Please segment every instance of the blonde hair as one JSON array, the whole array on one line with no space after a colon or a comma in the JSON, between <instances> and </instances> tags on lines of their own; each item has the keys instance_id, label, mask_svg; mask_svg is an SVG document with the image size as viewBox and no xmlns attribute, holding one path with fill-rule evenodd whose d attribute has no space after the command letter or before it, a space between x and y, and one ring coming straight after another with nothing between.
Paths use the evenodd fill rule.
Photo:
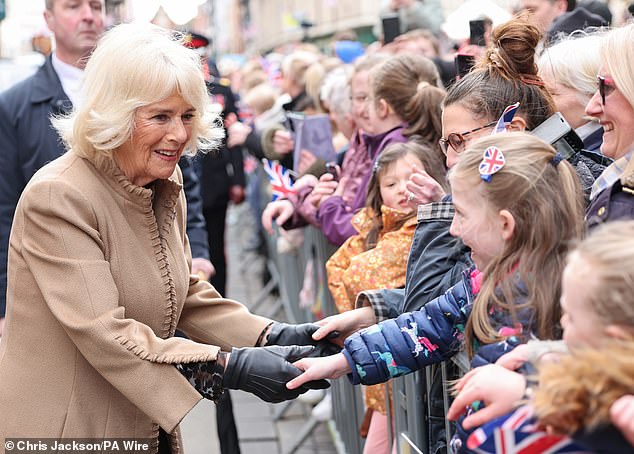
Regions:
<instances>
[{"instance_id":1,"label":"blonde hair","mask_svg":"<svg viewBox=\"0 0 634 454\"><path fill-rule=\"evenodd\" d=\"M195 109L191 138L185 148L185 153L192 155L199 150L205 151L213 149L224 134L218 123L219 117L211 112L207 90L202 71L200 57L192 50L185 47L183 36L154 25L134 23L118 25L103 35L86 66L82 90L82 101L77 104L69 116L52 120L53 124L69 149L74 153L99 164L112 164L114 151L132 137L137 109L162 100L176 92Z\"/></svg>"},{"instance_id":2,"label":"blonde hair","mask_svg":"<svg viewBox=\"0 0 634 454\"><path fill-rule=\"evenodd\" d=\"M246 94L244 98L244 102L253 109L255 114L259 115L267 111L273 107L279 95L276 89L272 87L269 83L262 83L250 89Z\"/></svg>"},{"instance_id":3,"label":"blonde hair","mask_svg":"<svg viewBox=\"0 0 634 454\"><path fill-rule=\"evenodd\" d=\"M580 103L586 104L597 90L597 81L596 77L599 71L601 61L599 55L599 51L603 42L603 34L599 33L581 36L577 35L572 35L546 48L539 58L539 75L550 74L557 83L574 90Z\"/></svg>"},{"instance_id":4,"label":"blonde hair","mask_svg":"<svg viewBox=\"0 0 634 454\"><path fill-rule=\"evenodd\" d=\"M315 53L303 50L298 50L288 55L283 59L281 67L285 77L291 80L296 85L300 87L305 87L306 83L306 72L312 64L318 61L319 55L315 54Z\"/></svg>"},{"instance_id":5,"label":"blonde hair","mask_svg":"<svg viewBox=\"0 0 634 454\"><path fill-rule=\"evenodd\" d=\"M551 146L527 133L504 133L483 138L473 142L450 172L450 182L464 184L481 193L487 206L495 211L506 210L512 214L515 224L513 235L506 243L503 252L492 260L483 272L485 277L466 326L467 350L473 354L473 339L486 344L502 340L492 323L489 312L493 307L505 310L516 321L519 310L533 310L533 324L539 338L545 339L557 337L557 324L560 317L559 299L561 278L567 253L571 243L580 238L583 230L583 206L581 188L574 170L567 161L552 161L557 153ZM482 180L478 170L485 149L494 145L502 151L506 159L504 167L487 183ZM517 304L517 281L515 276L519 276L528 296L526 303Z\"/></svg>"},{"instance_id":6,"label":"blonde hair","mask_svg":"<svg viewBox=\"0 0 634 454\"><path fill-rule=\"evenodd\" d=\"M625 395L634 393L634 343L630 341L612 341L597 349L585 349L576 351L569 355L564 355L559 361L542 364L539 368L539 385L536 389L532 401L539 423L557 433L571 435L582 429L589 431L610 423L609 409L617 399Z\"/></svg>"},{"instance_id":7,"label":"blonde hair","mask_svg":"<svg viewBox=\"0 0 634 454\"><path fill-rule=\"evenodd\" d=\"M600 226L592 234L582 241L576 249L570 253L568 260L568 266L573 266L581 261L591 273L591 281L586 289L586 303L605 325L614 324L625 326L634 330L634 305L632 301L634 294L634 221L616 221Z\"/></svg>"},{"instance_id":8,"label":"blonde hair","mask_svg":"<svg viewBox=\"0 0 634 454\"><path fill-rule=\"evenodd\" d=\"M634 65L634 23L630 23L622 27L613 29L606 34L604 43L601 49L600 56L605 71L614 79L616 86L628 101L634 108L634 78L631 71L632 65Z\"/></svg>"}]
</instances>

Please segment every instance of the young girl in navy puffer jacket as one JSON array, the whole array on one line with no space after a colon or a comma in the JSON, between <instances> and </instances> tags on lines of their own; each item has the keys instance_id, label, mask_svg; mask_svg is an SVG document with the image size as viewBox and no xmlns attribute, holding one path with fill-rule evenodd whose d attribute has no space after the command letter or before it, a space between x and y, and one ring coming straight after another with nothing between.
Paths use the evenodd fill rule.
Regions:
<instances>
[{"instance_id":1,"label":"young girl in navy puffer jacket","mask_svg":"<svg viewBox=\"0 0 634 454\"><path fill-rule=\"evenodd\" d=\"M515 346L532 338L553 339L560 336L559 317L560 280L569 244L582 236L583 205L580 186L572 167L560 158L552 147L526 133L505 133L477 140L470 146L450 173L453 200L456 211L450 233L461 238L471 250L475 268L463 273L462 280L443 295L417 310L366 328L346 338L344 352L330 357L304 359L294 364L306 372L286 385L293 388L306 381L326 377L335 378L348 373L353 383L376 384L445 360L466 348L476 366L492 361Z\"/></svg>"}]
</instances>

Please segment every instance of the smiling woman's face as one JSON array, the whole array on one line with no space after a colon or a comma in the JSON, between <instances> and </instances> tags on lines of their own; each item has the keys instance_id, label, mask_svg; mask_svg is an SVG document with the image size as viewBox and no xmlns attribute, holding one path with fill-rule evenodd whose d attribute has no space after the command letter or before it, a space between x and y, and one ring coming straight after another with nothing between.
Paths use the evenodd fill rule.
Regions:
<instances>
[{"instance_id":1,"label":"smiling woman's face","mask_svg":"<svg viewBox=\"0 0 634 454\"><path fill-rule=\"evenodd\" d=\"M603 155L613 159L617 159L629 152L634 145L634 109L627 99L616 86L610 74L601 67L599 74L608 80L606 90L605 105L598 91L593 96L586 107L586 114L587 114L599 120L604 129L603 140L600 150Z\"/></svg>"},{"instance_id":2,"label":"smiling woman's face","mask_svg":"<svg viewBox=\"0 0 634 454\"><path fill-rule=\"evenodd\" d=\"M135 123L132 137L114 152L114 158L117 164L133 184L140 186L144 186L158 179L165 179L171 176L192 134L193 119L196 114L195 109L188 103L177 92L162 100L137 109L135 116Z\"/></svg>"}]
</instances>

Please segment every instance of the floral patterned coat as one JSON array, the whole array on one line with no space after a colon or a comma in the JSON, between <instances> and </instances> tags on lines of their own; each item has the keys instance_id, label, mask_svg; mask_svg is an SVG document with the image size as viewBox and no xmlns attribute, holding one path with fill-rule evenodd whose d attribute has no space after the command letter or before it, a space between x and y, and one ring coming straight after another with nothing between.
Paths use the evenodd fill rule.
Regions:
<instances>
[{"instance_id":1,"label":"floral patterned coat","mask_svg":"<svg viewBox=\"0 0 634 454\"><path fill-rule=\"evenodd\" d=\"M328 284L339 312L347 311L355 308L356 295L364 290L403 287L405 283L407 260L417 222L415 216L382 206L383 228L375 248L365 251L365 241L372 225L370 208L364 208L353 217L352 224L359 234L351 237L336 251L326 264L328 276ZM386 413L384 384L366 388L366 406L382 413ZM399 229L393 230L406 216L411 216Z\"/></svg>"}]
</instances>

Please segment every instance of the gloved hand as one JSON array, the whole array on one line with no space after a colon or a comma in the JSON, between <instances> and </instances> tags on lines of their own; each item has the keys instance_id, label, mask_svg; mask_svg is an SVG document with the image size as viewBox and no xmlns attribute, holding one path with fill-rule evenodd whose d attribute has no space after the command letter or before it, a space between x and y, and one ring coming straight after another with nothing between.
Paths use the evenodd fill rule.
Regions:
<instances>
[{"instance_id":1,"label":"gloved hand","mask_svg":"<svg viewBox=\"0 0 634 454\"><path fill-rule=\"evenodd\" d=\"M296 389L290 390L286 388L286 383L297 376L301 375L302 371L291 364L291 363L309 355L316 348L312 346L273 346L270 347L233 348L223 378L223 387L231 389L238 389L252 393L267 402L276 403L295 398L309 389L325 389L331 385L325 380L311 381Z\"/></svg>"},{"instance_id":2,"label":"gloved hand","mask_svg":"<svg viewBox=\"0 0 634 454\"><path fill-rule=\"evenodd\" d=\"M311 345L315 346L313 353L307 356L317 357L334 355L341 351L341 347L325 339L318 341L312 340L312 334L320 327L314 323L294 324L290 324L275 322L271 327L270 331L267 337L267 342L265 345Z\"/></svg>"}]
</instances>

